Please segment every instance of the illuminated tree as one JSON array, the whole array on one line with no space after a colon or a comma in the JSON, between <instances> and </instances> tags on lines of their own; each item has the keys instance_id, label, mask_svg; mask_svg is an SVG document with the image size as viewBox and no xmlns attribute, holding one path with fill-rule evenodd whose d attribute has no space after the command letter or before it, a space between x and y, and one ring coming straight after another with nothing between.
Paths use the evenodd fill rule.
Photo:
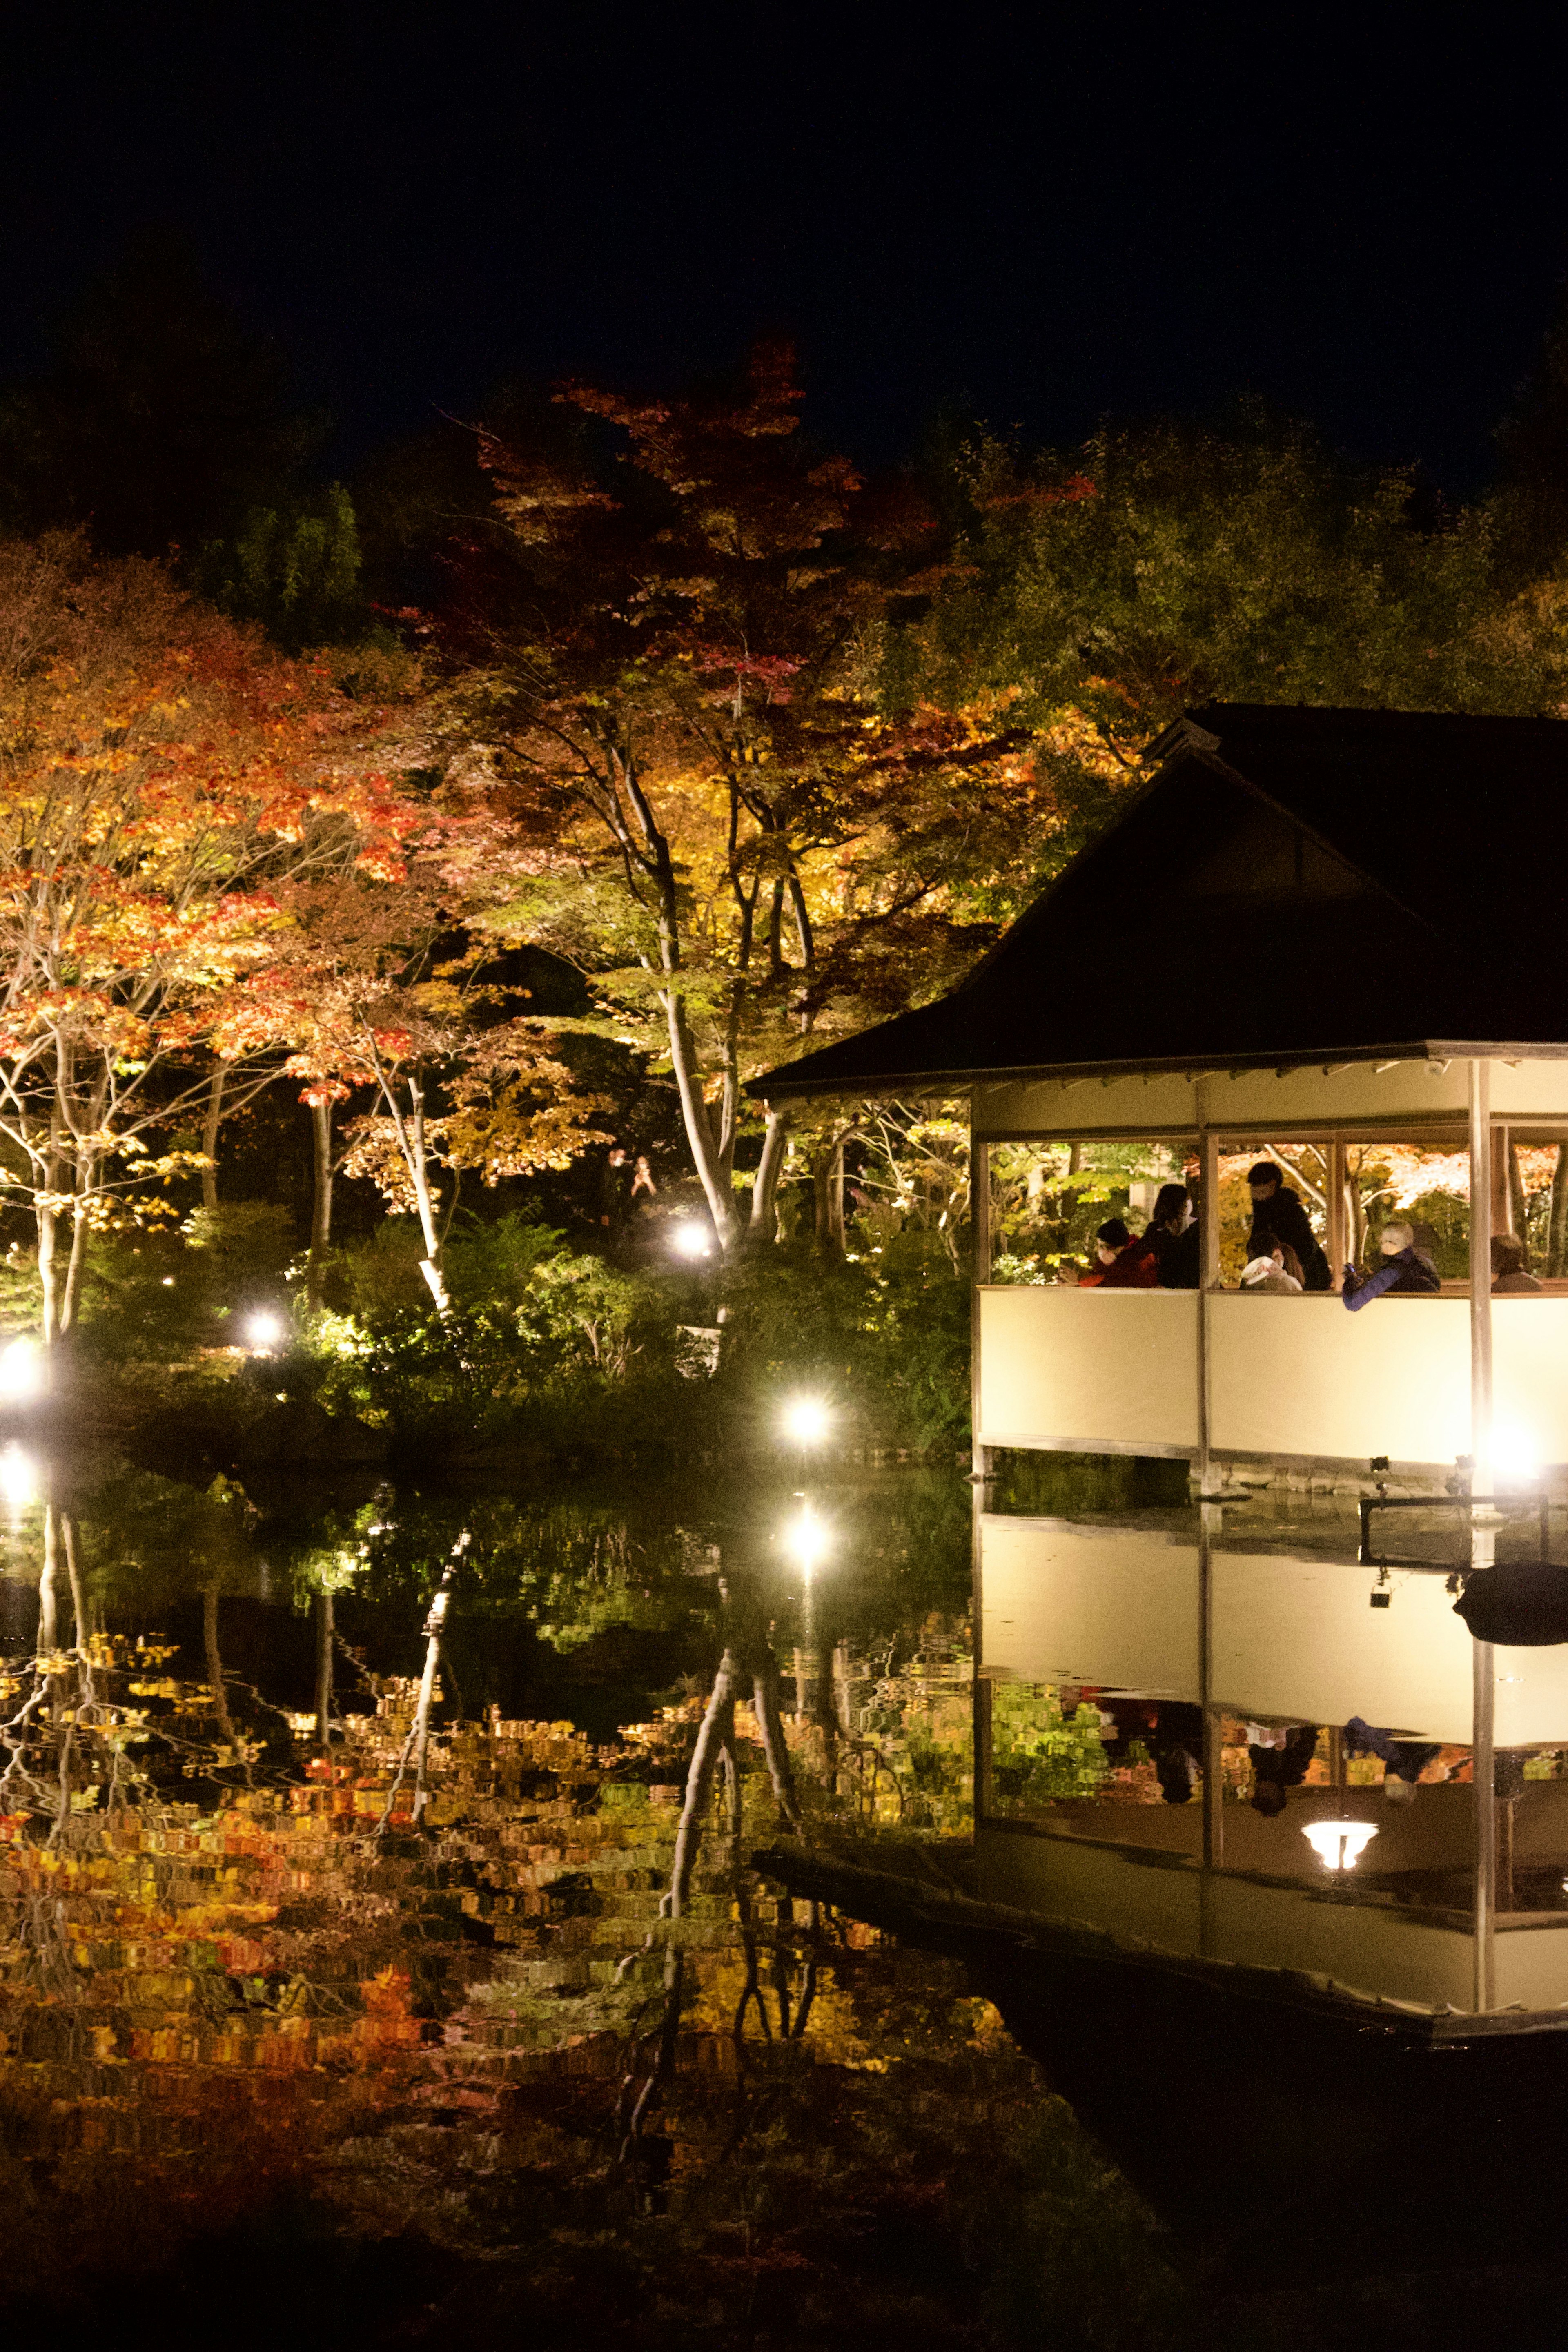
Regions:
<instances>
[{"instance_id":1,"label":"illuminated tree","mask_svg":"<svg viewBox=\"0 0 1568 2352\"><path fill-rule=\"evenodd\" d=\"M57 1340L74 1322L87 1230L117 1215L167 1213L158 1185L193 1160L163 1141L195 1118L207 1085L200 1067L212 1052L237 1055L276 1041L259 1012L283 950L277 880L347 868L391 878L414 814L366 751L372 716L337 693L320 671L279 658L245 633L181 595L160 568L136 559L100 563L75 538L0 545L0 1128L10 1197L36 1216L45 1340Z\"/></svg>"}]
</instances>

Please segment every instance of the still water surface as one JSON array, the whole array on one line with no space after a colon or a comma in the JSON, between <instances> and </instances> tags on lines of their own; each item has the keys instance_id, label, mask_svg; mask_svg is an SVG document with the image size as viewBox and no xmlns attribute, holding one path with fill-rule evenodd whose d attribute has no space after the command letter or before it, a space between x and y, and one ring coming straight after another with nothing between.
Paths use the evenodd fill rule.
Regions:
<instances>
[{"instance_id":1,"label":"still water surface","mask_svg":"<svg viewBox=\"0 0 1568 2352\"><path fill-rule=\"evenodd\" d=\"M151 2307L167 2342L277 2343L300 2327L338 2341L447 2342L521 2326L531 2345L1178 2345L1237 2327L1253 2347L1367 2325L1382 2292L1474 2315L1553 2295L1563 2070L1554 2055L1439 2062L1310 2027L1292 2033L1191 1983L1154 1986L950 1937L927 1949L785 1891L750 1858L796 1835L948 1885L971 1885L973 1791L970 1487L956 1473L825 1476L803 1495L798 1465L626 1489L303 1480L240 1488L1 1449L0 2180L9 2227L0 2310L13 2324L111 2326ZM679 1852L689 1769L727 1656L734 1727ZM1465 2168L1464 2214L1430 2192L1433 2166ZM1191 1515L1165 1510L1142 1524L1179 1546ZM1067 1486L1054 1499L1089 1527L1099 1497ZM426 1631L444 1591L438 1658Z\"/></svg>"},{"instance_id":2,"label":"still water surface","mask_svg":"<svg viewBox=\"0 0 1568 2352\"><path fill-rule=\"evenodd\" d=\"M1 2087L11 2316L118 2322L128 2292L156 2294L174 2332L202 2333L210 2295L230 2342L291 2333L303 2294L321 2325L394 2341L528 2318L531 2340L834 2342L916 2330L936 2342L1028 2340L1047 2302L1132 2315L1169 2285L1158 2225L1081 2132L963 1968L784 1893L747 1865L791 1823L941 1853L968 1841L973 1779L968 1487L953 1475L837 1479L802 1495L786 1467L742 1481L617 1491L288 1482L253 1491L36 1455L15 1444L0 1455L5 1738ZM688 1769L725 1644L739 1673L733 1738L689 1834L690 1881L669 1899ZM418 1711L431 1601L447 1591L425 1740ZM1017 2209L1014 2242L990 2242L998 2195Z\"/></svg>"}]
</instances>

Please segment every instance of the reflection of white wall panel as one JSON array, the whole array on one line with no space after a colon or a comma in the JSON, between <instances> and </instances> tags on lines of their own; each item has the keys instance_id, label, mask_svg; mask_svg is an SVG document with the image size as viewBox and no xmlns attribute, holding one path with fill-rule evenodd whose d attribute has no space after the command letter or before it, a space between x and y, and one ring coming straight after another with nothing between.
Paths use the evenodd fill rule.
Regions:
<instances>
[{"instance_id":1,"label":"reflection of white wall panel","mask_svg":"<svg viewBox=\"0 0 1568 2352\"><path fill-rule=\"evenodd\" d=\"M1529 2009L1556 2008L1568 2002L1568 1921L1556 1924L1515 1928L1500 1923L1494 1939L1495 1999L1499 2009L1516 2003Z\"/></svg>"},{"instance_id":2,"label":"reflection of white wall panel","mask_svg":"<svg viewBox=\"0 0 1568 2352\"><path fill-rule=\"evenodd\" d=\"M1123 1445L1152 1451L1194 1449L1198 1441L1196 1293L1080 1290L1057 1286L1000 1286L980 1291L981 1360L980 1421L983 1442L994 1444L1040 1443Z\"/></svg>"},{"instance_id":3,"label":"reflection of white wall panel","mask_svg":"<svg viewBox=\"0 0 1568 2352\"><path fill-rule=\"evenodd\" d=\"M1370 1609L1371 1570L1352 1565L1226 1551L1211 1558L1214 1698L1237 1713L1281 1716L1341 1727L1355 1713L1370 1723L1448 1742L1469 1743L1472 1720L1471 1643L1440 1575L1395 1575L1390 1608Z\"/></svg>"},{"instance_id":4,"label":"reflection of white wall panel","mask_svg":"<svg viewBox=\"0 0 1568 2352\"><path fill-rule=\"evenodd\" d=\"M1436 2008L1469 2009L1473 1984L1472 1937L1465 1930L1420 1924L1394 1911L1329 1899L1320 1891L1270 1886L1210 1873L1154 1865L1107 1848L980 1827L975 1839L980 1899L1026 1909L1055 1922L1089 1927L1175 1955L1324 1975L1347 1990ZM1499 1936L1499 2000L1524 1997L1501 1991L1512 1936ZM1542 1985L1552 1980L1544 1957L1534 1972ZM1524 1981L1528 1971L1520 1964L1510 1974ZM1568 1964L1567 1930L1559 1937Z\"/></svg>"},{"instance_id":5,"label":"reflection of white wall panel","mask_svg":"<svg viewBox=\"0 0 1568 2352\"><path fill-rule=\"evenodd\" d=\"M1497 1647L1493 1652L1496 1683L1493 1736L1499 1747L1568 1743L1568 1644L1547 1647Z\"/></svg>"},{"instance_id":6,"label":"reflection of white wall panel","mask_svg":"<svg viewBox=\"0 0 1568 2352\"><path fill-rule=\"evenodd\" d=\"M1093 1530L1052 1520L988 1517L982 1524L982 1662L987 1666L1029 1681L1072 1680L1195 1702L1199 1696L1199 1587L1196 1547L1173 1542L1159 1533L1130 1529Z\"/></svg>"},{"instance_id":7,"label":"reflection of white wall panel","mask_svg":"<svg viewBox=\"0 0 1568 2352\"><path fill-rule=\"evenodd\" d=\"M1202 1874L1190 1864L1131 1860L1111 1849L1076 1841L989 1830L980 1824L975 1838L978 1895L982 1901L1013 1906L1052 1919L1087 1925L1173 1953L1193 1954L1199 1949Z\"/></svg>"},{"instance_id":8,"label":"reflection of white wall panel","mask_svg":"<svg viewBox=\"0 0 1568 2352\"><path fill-rule=\"evenodd\" d=\"M1379 1454L1398 1462L1448 1465L1469 1449L1469 1302L1461 1298L1384 1298L1352 1315L1333 1296L1299 1297L1229 1293L1212 1297L1212 1444L1223 1450L1365 1460Z\"/></svg>"},{"instance_id":9,"label":"reflection of white wall panel","mask_svg":"<svg viewBox=\"0 0 1568 2352\"><path fill-rule=\"evenodd\" d=\"M1302 1970L1325 1976L1347 1990L1437 2009L1448 2005L1467 2011L1473 2005L1473 1940L1469 1931L1419 1923L1394 1910L1333 1901L1321 1893L1262 1886L1243 1879L1215 1874L1210 1878L1205 1956L1251 1966Z\"/></svg>"},{"instance_id":10,"label":"reflection of white wall panel","mask_svg":"<svg viewBox=\"0 0 1568 2352\"><path fill-rule=\"evenodd\" d=\"M1494 1362L1494 1413L1500 1438L1520 1442L1528 1454L1545 1464L1568 1464L1568 1297L1495 1298L1492 1307Z\"/></svg>"}]
</instances>

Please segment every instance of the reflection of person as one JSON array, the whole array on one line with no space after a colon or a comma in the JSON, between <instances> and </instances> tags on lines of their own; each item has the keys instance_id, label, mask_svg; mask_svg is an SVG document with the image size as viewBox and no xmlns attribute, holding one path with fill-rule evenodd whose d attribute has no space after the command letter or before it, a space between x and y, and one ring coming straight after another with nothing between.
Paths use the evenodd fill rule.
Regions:
<instances>
[{"instance_id":1,"label":"reflection of person","mask_svg":"<svg viewBox=\"0 0 1568 2352\"><path fill-rule=\"evenodd\" d=\"M1384 1225L1379 1244L1384 1263L1377 1272L1364 1275L1352 1265L1346 1265L1342 1297L1346 1308L1355 1312L1378 1297L1392 1295L1436 1295L1440 1289L1440 1282L1430 1250L1419 1247L1415 1228L1408 1223L1394 1220Z\"/></svg>"},{"instance_id":2,"label":"reflection of person","mask_svg":"<svg viewBox=\"0 0 1568 2352\"><path fill-rule=\"evenodd\" d=\"M1289 1789L1301 1785L1315 1756L1319 1727L1305 1724L1281 1727L1247 1725L1249 1757L1255 1777L1251 1802L1257 1811L1268 1817L1277 1816L1287 1809Z\"/></svg>"},{"instance_id":3,"label":"reflection of person","mask_svg":"<svg viewBox=\"0 0 1568 2352\"><path fill-rule=\"evenodd\" d=\"M1159 1287L1196 1289L1200 1280L1200 1235L1188 1187L1180 1183L1166 1183L1158 1193L1145 1240L1153 1240Z\"/></svg>"},{"instance_id":4,"label":"reflection of person","mask_svg":"<svg viewBox=\"0 0 1568 2352\"><path fill-rule=\"evenodd\" d=\"M1523 1244L1515 1235L1499 1234L1491 1236L1489 1247L1492 1276L1491 1289L1494 1295L1524 1294L1542 1294L1542 1283L1528 1272Z\"/></svg>"},{"instance_id":5,"label":"reflection of person","mask_svg":"<svg viewBox=\"0 0 1568 2352\"><path fill-rule=\"evenodd\" d=\"M1154 1759L1162 1801L1169 1805L1191 1802L1199 1791L1203 1742L1202 1709L1188 1702L1159 1702L1154 1707L1155 1724L1147 1742Z\"/></svg>"},{"instance_id":6,"label":"reflection of person","mask_svg":"<svg viewBox=\"0 0 1568 2352\"><path fill-rule=\"evenodd\" d=\"M1397 1805L1412 1802L1420 1773L1440 1754L1440 1743L1397 1738L1386 1730L1371 1726L1358 1715L1352 1717L1343 1729L1346 1755L1375 1754L1385 1765L1384 1790L1385 1800Z\"/></svg>"},{"instance_id":7,"label":"reflection of person","mask_svg":"<svg viewBox=\"0 0 1568 2352\"><path fill-rule=\"evenodd\" d=\"M1248 1171L1247 1180L1252 1202L1252 1219L1247 1245L1249 1260L1269 1255L1276 1243L1291 1248L1301 1264L1303 1289L1326 1292L1331 1287L1328 1260L1314 1234L1300 1195L1284 1181L1282 1170L1273 1162L1256 1163Z\"/></svg>"}]
</instances>

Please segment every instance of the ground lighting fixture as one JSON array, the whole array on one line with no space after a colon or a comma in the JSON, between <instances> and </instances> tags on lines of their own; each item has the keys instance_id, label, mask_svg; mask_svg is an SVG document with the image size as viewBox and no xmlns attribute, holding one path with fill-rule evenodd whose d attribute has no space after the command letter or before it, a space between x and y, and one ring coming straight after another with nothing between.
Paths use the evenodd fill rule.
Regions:
<instances>
[{"instance_id":1,"label":"ground lighting fixture","mask_svg":"<svg viewBox=\"0 0 1568 2352\"><path fill-rule=\"evenodd\" d=\"M1378 1833L1377 1824L1364 1821L1319 1820L1303 1825L1302 1833L1312 1845L1324 1867L1333 1871L1352 1869L1368 1843Z\"/></svg>"},{"instance_id":2,"label":"ground lighting fixture","mask_svg":"<svg viewBox=\"0 0 1568 2352\"><path fill-rule=\"evenodd\" d=\"M670 1231L670 1247L677 1255L690 1260L696 1260L709 1255L710 1244L709 1233L700 1223L689 1219L675 1221Z\"/></svg>"}]
</instances>

